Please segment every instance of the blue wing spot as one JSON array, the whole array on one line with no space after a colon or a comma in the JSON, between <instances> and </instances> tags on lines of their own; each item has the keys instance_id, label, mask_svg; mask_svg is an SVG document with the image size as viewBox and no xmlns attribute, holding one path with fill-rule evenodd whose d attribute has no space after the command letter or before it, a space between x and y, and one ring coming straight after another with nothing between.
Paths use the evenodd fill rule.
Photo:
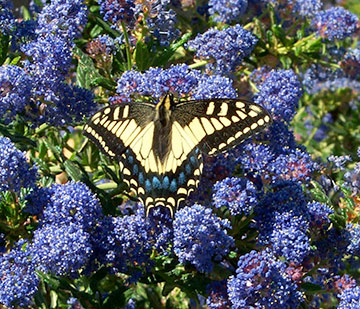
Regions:
<instances>
[{"instance_id":1,"label":"blue wing spot","mask_svg":"<svg viewBox=\"0 0 360 309\"><path fill-rule=\"evenodd\" d=\"M196 167L197 165L197 161L195 157L196 156L191 156L190 159L191 164Z\"/></svg>"},{"instance_id":2,"label":"blue wing spot","mask_svg":"<svg viewBox=\"0 0 360 309\"><path fill-rule=\"evenodd\" d=\"M188 164L186 164L185 167L186 174L190 175L191 173L191 166Z\"/></svg>"},{"instance_id":3,"label":"blue wing spot","mask_svg":"<svg viewBox=\"0 0 360 309\"><path fill-rule=\"evenodd\" d=\"M166 190L169 188L170 182L168 176L165 176L163 179L162 188Z\"/></svg>"},{"instance_id":4,"label":"blue wing spot","mask_svg":"<svg viewBox=\"0 0 360 309\"><path fill-rule=\"evenodd\" d=\"M185 180L185 176L184 172L181 172L179 175L178 179L178 183L181 185L182 185L184 184L186 179Z\"/></svg>"},{"instance_id":5,"label":"blue wing spot","mask_svg":"<svg viewBox=\"0 0 360 309\"><path fill-rule=\"evenodd\" d=\"M134 157L130 155L129 157L128 155L128 160L130 164L133 164L134 161Z\"/></svg>"},{"instance_id":6,"label":"blue wing spot","mask_svg":"<svg viewBox=\"0 0 360 309\"><path fill-rule=\"evenodd\" d=\"M138 165L134 165L133 168L133 175L137 175L139 168L138 170Z\"/></svg>"},{"instance_id":7,"label":"blue wing spot","mask_svg":"<svg viewBox=\"0 0 360 309\"><path fill-rule=\"evenodd\" d=\"M145 191L151 192L150 191L152 190L151 183L149 179L148 178L145 182Z\"/></svg>"},{"instance_id":8,"label":"blue wing spot","mask_svg":"<svg viewBox=\"0 0 360 309\"><path fill-rule=\"evenodd\" d=\"M156 177L154 176L152 181L152 185L154 189L161 189L162 186L160 180Z\"/></svg>"},{"instance_id":9,"label":"blue wing spot","mask_svg":"<svg viewBox=\"0 0 360 309\"><path fill-rule=\"evenodd\" d=\"M170 191L172 192L176 192L177 190L177 186L176 179L173 179L171 182L170 187Z\"/></svg>"},{"instance_id":10,"label":"blue wing spot","mask_svg":"<svg viewBox=\"0 0 360 309\"><path fill-rule=\"evenodd\" d=\"M142 172L140 172L139 175L138 179L140 184L144 184L144 177Z\"/></svg>"}]
</instances>

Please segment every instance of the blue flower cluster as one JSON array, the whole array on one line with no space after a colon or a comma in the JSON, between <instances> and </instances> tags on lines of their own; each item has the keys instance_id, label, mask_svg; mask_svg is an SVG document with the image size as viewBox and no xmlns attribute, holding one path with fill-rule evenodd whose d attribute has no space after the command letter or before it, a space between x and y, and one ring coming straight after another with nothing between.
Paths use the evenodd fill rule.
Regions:
<instances>
[{"instance_id":1,"label":"blue flower cluster","mask_svg":"<svg viewBox=\"0 0 360 309\"><path fill-rule=\"evenodd\" d=\"M214 281L210 283L207 287L207 294L209 295L206 301L207 306L211 309L224 308L229 308L230 304L228 297L227 290L227 284L226 280L222 280L224 281Z\"/></svg>"},{"instance_id":2,"label":"blue flower cluster","mask_svg":"<svg viewBox=\"0 0 360 309\"><path fill-rule=\"evenodd\" d=\"M188 42L188 49L197 51L195 54L197 58L209 60L207 66L207 70L222 74L229 74L235 71L237 66L241 64L244 58L248 57L254 48L257 42L257 38L253 34L237 24L224 30L218 30L214 28L209 29L204 33L199 35L193 40Z\"/></svg>"},{"instance_id":3,"label":"blue flower cluster","mask_svg":"<svg viewBox=\"0 0 360 309\"><path fill-rule=\"evenodd\" d=\"M241 214L249 215L258 202L259 194L258 190L252 182L246 178L242 178L228 177L223 180L216 183L213 187L213 203L215 207L219 208L223 206L227 207L232 215L236 215Z\"/></svg>"},{"instance_id":4,"label":"blue flower cluster","mask_svg":"<svg viewBox=\"0 0 360 309\"><path fill-rule=\"evenodd\" d=\"M303 299L303 294L298 291L296 281L293 281L291 277L288 273L286 264L275 257L268 248L260 252L252 251L240 257L238 263L238 267L236 271L236 276L231 276L228 281L228 295L234 309L247 308L295 308Z\"/></svg>"},{"instance_id":5,"label":"blue flower cluster","mask_svg":"<svg viewBox=\"0 0 360 309\"><path fill-rule=\"evenodd\" d=\"M8 138L0 137L0 191L12 191L16 193L20 193L21 188L31 188L35 187L36 179L38 176L36 167L31 167L26 158L25 153L18 150L15 146Z\"/></svg>"},{"instance_id":6,"label":"blue flower cluster","mask_svg":"<svg viewBox=\"0 0 360 309\"><path fill-rule=\"evenodd\" d=\"M72 59L72 49L74 45L73 40L79 36L81 27L87 22L87 8L82 3L82 1L68 1L58 0L44 6L38 17L35 32L35 36L33 40L20 46L21 51L27 55L31 60L27 59L24 63L25 68L32 82L30 111L26 115L28 118L36 123L48 122L54 125L62 125L76 121L82 120L83 116L88 116L95 110L96 106L93 100L93 95L90 91L65 83L65 78L69 71Z\"/></svg>"},{"instance_id":7,"label":"blue flower cluster","mask_svg":"<svg viewBox=\"0 0 360 309\"><path fill-rule=\"evenodd\" d=\"M289 0L289 5L292 6L292 12L293 12L300 15L301 16L307 17L311 17L315 14L321 9L323 4L321 0Z\"/></svg>"},{"instance_id":8,"label":"blue flower cluster","mask_svg":"<svg viewBox=\"0 0 360 309\"><path fill-rule=\"evenodd\" d=\"M265 107L272 115L274 120L281 120L289 122L291 121L295 114L298 106L298 102L303 93L300 81L294 71L290 70L273 70L265 74L266 78L264 82L259 85L259 91L255 97L255 102Z\"/></svg>"},{"instance_id":9,"label":"blue flower cluster","mask_svg":"<svg viewBox=\"0 0 360 309\"><path fill-rule=\"evenodd\" d=\"M248 0L210 0L208 4L209 6L209 12L210 16L213 16L213 20L217 22L231 23L232 21L236 21L243 15L246 10L248 4Z\"/></svg>"},{"instance_id":10,"label":"blue flower cluster","mask_svg":"<svg viewBox=\"0 0 360 309\"><path fill-rule=\"evenodd\" d=\"M175 11L167 8L168 1L155 1L152 7L150 16L146 20L146 22L150 32L157 40L160 46L169 46L170 43L179 37L180 31L176 27L177 19Z\"/></svg>"},{"instance_id":11,"label":"blue flower cluster","mask_svg":"<svg viewBox=\"0 0 360 309\"><path fill-rule=\"evenodd\" d=\"M5 120L10 120L18 113L24 112L25 106L30 104L31 91L33 87L32 81L28 74L20 67L12 65L4 65L0 67L0 114L2 118L5 118Z\"/></svg>"},{"instance_id":12,"label":"blue flower cluster","mask_svg":"<svg viewBox=\"0 0 360 309\"><path fill-rule=\"evenodd\" d=\"M0 303L10 308L17 306L24 307L28 307L32 302L32 298L37 290L39 282L39 278L35 271L35 264L32 262L31 257L27 248L28 244L21 239L10 252L0 255Z\"/></svg>"},{"instance_id":13,"label":"blue flower cluster","mask_svg":"<svg viewBox=\"0 0 360 309\"><path fill-rule=\"evenodd\" d=\"M312 20L312 27L317 30L318 35L322 37L331 41L338 40L342 40L354 34L358 30L360 26L358 17L354 14L341 7L333 7L324 11L320 11L316 14L314 16Z\"/></svg>"},{"instance_id":14,"label":"blue flower cluster","mask_svg":"<svg viewBox=\"0 0 360 309\"><path fill-rule=\"evenodd\" d=\"M126 102L130 101L130 97L136 94L144 96L151 96L154 98L158 98L169 92L176 94L179 97L184 96L196 99L206 98L227 97L236 97L236 92L232 86L232 82L229 78L216 75L209 76L197 70L190 69L186 64L172 66L168 69L155 68L151 68L143 73L136 71L126 71L120 78L117 83L117 95L111 98L109 102Z\"/></svg>"},{"instance_id":15,"label":"blue flower cluster","mask_svg":"<svg viewBox=\"0 0 360 309\"><path fill-rule=\"evenodd\" d=\"M100 7L100 13L102 14L105 21L109 21L120 29L122 25L116 25L122 21L129 23L131 22L134 16L135 10L134 12L135 7L134 0L98 0Z\"/></svg>"},{"instance_id":16,"label":"blue flower cluster","mask_svg":"<svg viewBox=\"0 0 360 309\"><path fill-rule=\"evenodd\" d=\"M274 192L267 193L259 204L255 209L255 227L259 230L258 241L259 245L271 245L274 253L278 256L283 256L288 260L297 263L301 263L305 257L310 253L310 244L308 232L310 218L306 200L301 189L300 185L292 182L279 182L274 184L273 188Z\"/></svg>"},{"instance_id":17,"label":"blue flower cluster","mask_svg":"<svg viewBox=\"0 0 360 309\"><path fill-rule=\"evenodd\" d=\"M0 4L0 32L1 34L10 35L14 29L16 25L16 21L14 16L12 12L12 3L8 0L2 0Z\"/></svg>"},{"instance_id":18,"label":"blue flower cluster","mask_svg":"<svg viewBox=\"0 0 360 309\"><path fill-rule=\"evenodd\" d=\"M345 289L342 293L338 295L340 302L337 308L340 309L355 309L359 307L360 301L360 286L355 286L357 287Z\"/></svg>"},{"instance_id":19,"label":"blue flower cluster","mask_svg":"<svg viewBox=\"0 0 360 309\"><path fill-rule=\"evenodd\" d=\"M206 273L210 273L213 268L213 264L212 259L219 261L229 253L230 248L234 245L234 241L232 237L228 235L226 230L231 228L229 220L221 219L212 213L212 210L196 204L191 207L185 207L177 212L173 223L174 227L174 252L177 256L180 262L184 264L189 263L195 266L198 271Z\"/></svg>"}]
</instances>

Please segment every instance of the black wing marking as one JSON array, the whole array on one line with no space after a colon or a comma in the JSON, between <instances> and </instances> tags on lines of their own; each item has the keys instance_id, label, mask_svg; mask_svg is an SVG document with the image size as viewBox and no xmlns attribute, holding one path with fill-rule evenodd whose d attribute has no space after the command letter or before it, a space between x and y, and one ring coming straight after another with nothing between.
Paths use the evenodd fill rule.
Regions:
<instances>
[{"instance_id":1,"label":"black wing marking","mask_svg":"<svg viewBox=\"0 0 360 309\"><path fill-rule=\"evenodd\" d=\"M182 129L183 135L193 147L197 147L203 152L209 155L214 155L232 148L243 141L250 136L261 131L271 123L271 118L268 112L262 107L257 104L241 99L213 99L209 100L189 101L183 103L177 104L173 112L174 127L178 123Z\"/></svg>"}]
</instances>

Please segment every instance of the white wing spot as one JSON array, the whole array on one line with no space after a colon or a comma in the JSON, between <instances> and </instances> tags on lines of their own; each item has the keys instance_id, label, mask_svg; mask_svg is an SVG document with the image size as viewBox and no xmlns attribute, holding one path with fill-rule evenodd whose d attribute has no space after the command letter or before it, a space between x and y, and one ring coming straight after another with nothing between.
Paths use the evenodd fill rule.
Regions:
<instances>
[{"instance_id":1,"label":"white wing spot","mask_svg":"<svg viewBox=\"0 0 360 309\"><path fill-rule=\"evenodd\" d=\"M216 130L220 130L224 127L223 126L216 118L211 118L211 121L214 126Z\"/></svg>"},{"instance_id":2,"label":"white wing spot","mask_svg":"<svg viewBox=\"0 0 360 309\"><path fill-rule=\"evenodd\" d=\"M110 113L111 109L112 108L107 107L109 108L105 108L103 112L103 113L107 115L108 114Z\"/></svg>"},{"instance_id":3,"label":"white wing spot","mask_svg":"<svg viewBox=\"0 0 360 309\"><path fill-rule=\"evenodd\" d=\"M255 117L259 114L258 113L252 110L248 113L251 117Z\"/></svg>"},{"instance_id":4,"label":"white wing spot","mask_svg":"<svg viewBox=\"0 0 360 309\"><path fill-rule=\"evenodd\" d=\"M225 117L220 117L219 119L224 126L227 127L231 125L231 121Z\"/></svg>"},{"instance_id":5,"label":"white wing spot","mask_svg":"<svg viewBox=\"0 0 360 309\"><path fill-rule=\"evenodd\" d=\"M129 114L129 107L127 104L124 108L123 113L123 118L127 118Z\"/></svg>"},{"instance_id":6,"label":"white wing spot","mask_svg":"<svg viewBox=\"0 0 360 309\"><path fill-rule=\"evenodd\" d=\"M247 116L245 113L239 110L236 111L238 115L241 119L245 119Z\"/></svg>"},{"instance_id":7,"label":"white wing spot","mask_svg":"<svg viewBox=\"0 0 360 309\"><path fill-rule=\"evenodd\" d=\"M223 102L221 105L220 109L220 113L219 111L218 116L226 116L228 111L228 103Z\"/></svg>"},{"instance_id":8,"label":"white wing spot","mask_svg":"<svg viewBox=\"0 0 360 309\"><path fill-rule=\"evenodd\" d=\"M264 119L259 119L258 122L259 127L260 126L264 125L265 122Z\"/></svg>"},{"instance_id":9,"label":"white wing spot","mask_svg":"<svg viewBox=\"0 0 360 309\"><path fill-rule=\"evenodd\" d=\"M242 102L236 102L236 107L240 109L244 108L245 106L246 105Z\"/></svg>"},{"instance_id":10,"label":"white wing spot","mask_svg":"<svg viewBox=\"0 0 360 309\"><path fill-rule=\"evenodd\" d=\"M252 125L251 123L251 129L253 130L257 128L258 126L258 124L257 123L253 123Z\"/></svg>"},{"instance_id":11,"label":"white wing spot","mask_svg":"<svg viewBox=\"0 0 360 309\"><path fill-rule=\"evenodd\" d=\"M232 116L231 119L232 121L236 123L236 122L240 121L240 118L236 117L237 116Z\"/></svg>"},{"instance_id":12,"label":"white wing spot","mask_svg":"<svg viewBox=\"0 0 360 309\"><path fill-rule=\"evenodd\" d=\"M215 106L214 102L210 102L207 108L206 115L212 115L214 111L215 107Z\"/></svg>"}]
</instances>

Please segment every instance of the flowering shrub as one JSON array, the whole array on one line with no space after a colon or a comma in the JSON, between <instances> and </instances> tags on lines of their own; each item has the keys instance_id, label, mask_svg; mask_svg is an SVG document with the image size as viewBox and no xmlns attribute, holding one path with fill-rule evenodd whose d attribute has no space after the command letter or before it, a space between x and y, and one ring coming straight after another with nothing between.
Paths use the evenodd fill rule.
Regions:
<instances>
[{"instance_id":1,"label":"flowering shrub","mask_svg":"<svg viewBox=\"0 0 360 309\"><path fill-rule=\"evenodd\" d=\"M190 308L360 308L359 256L360 250L360 23L356 14L360 14L356 1L336 1L306 0L211 0L207 1L69 0L32 1L29 7L16 10L10 0L0 0L0 308ZM144 210L122 181L118 162L111 161L83 136L82 129L87 119L107 102L111 104L139 101L156 102L166 93L172 93L176 100L192 100L245 97L266 108L274 120L269 128L232 149L215 157L203 156L204 168L198 189L190 195L184 207L178 210L172 219L164 209L155 208L145 218Z\"/></svg>"}]
</instances>

